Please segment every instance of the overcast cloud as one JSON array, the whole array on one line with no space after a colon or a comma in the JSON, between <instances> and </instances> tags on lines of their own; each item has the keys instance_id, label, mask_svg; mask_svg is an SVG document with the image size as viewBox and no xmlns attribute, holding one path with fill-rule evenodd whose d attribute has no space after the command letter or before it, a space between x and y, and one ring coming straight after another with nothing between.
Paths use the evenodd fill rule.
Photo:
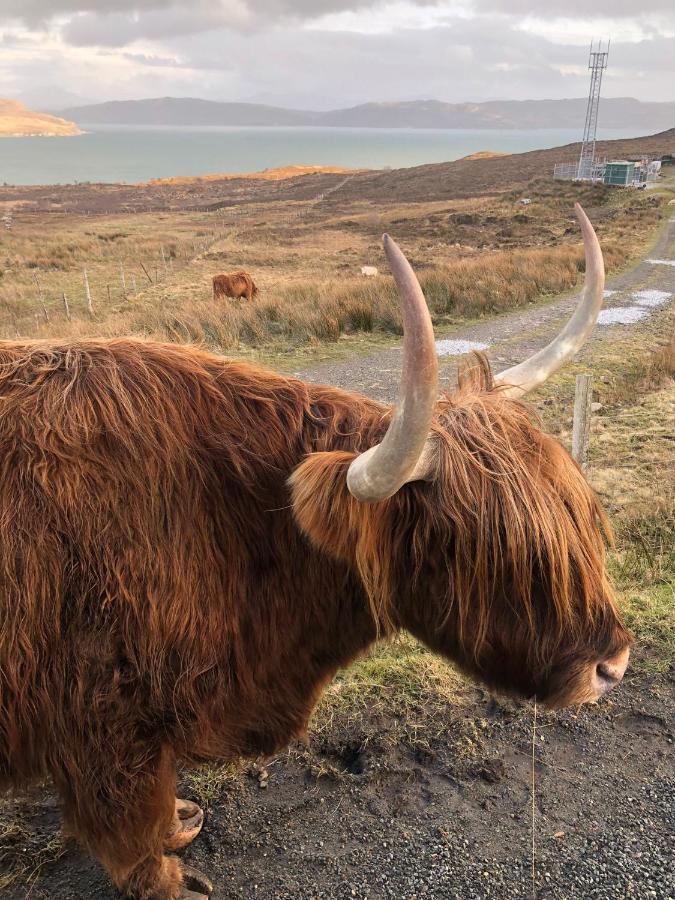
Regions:
<instances>
[{"instance_id":1,"label":"overcast cloud","mask_svg":"<svg viewBox=\"0 0 675 900\"><path fill-rule=\"evenodd\" d=\"M610 64L604 80L604 96L633 96L645 100L675 100L675 4L670 0L650 0L640 7L631 0L540 0L291 0L18 0L0 0L0 95L24 97L35 105L52 108L76 102L174 95L227 100L251 100L303 107L327 108L375 100L434 98L455 102L487 100L585 96L588 84L587 58L590 39L612 37Z\"/></svg>"}]
</instances>

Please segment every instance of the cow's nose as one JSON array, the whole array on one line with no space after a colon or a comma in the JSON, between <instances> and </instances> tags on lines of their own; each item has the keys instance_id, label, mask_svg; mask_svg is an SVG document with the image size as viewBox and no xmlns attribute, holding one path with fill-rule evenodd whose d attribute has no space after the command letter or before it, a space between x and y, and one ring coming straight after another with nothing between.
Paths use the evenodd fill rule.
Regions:
<instances>
[{"instance_id":1,"label":"cow's nose","mask_svg":"<svg viewBox=\"0 0 675 900\"><path fill-rule=\"evenodd\" d=\"M630 654L630 649L626 647L610 658L596 664L594 676L594 686L597 692L598 696L605 693L621 681L627 668Z\"/></svg>"}]
</instances>

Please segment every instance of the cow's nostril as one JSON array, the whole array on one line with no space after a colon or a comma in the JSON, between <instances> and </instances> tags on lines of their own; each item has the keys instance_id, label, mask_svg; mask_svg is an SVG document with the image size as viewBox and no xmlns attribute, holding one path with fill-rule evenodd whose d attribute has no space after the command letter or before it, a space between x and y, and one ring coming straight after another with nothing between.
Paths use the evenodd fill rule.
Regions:
<instances>
[{"instance_id":1,"label":"cow's nostril","mask_svg":"<svg viewBox=\"0 0 675 900\"><path fill-rule=\"evenodd\" d=\"M611 689L622 680L627 667L630 651L628 646L610 658L597 663L595 667L595 675L594 679L596 692L600 695Z\"/></svg>"},{"instance_id":2,"label":"cow's nostril","mask_svg":"<svg viewBox=\"0 0 675 900\"><path fill-rule=\"evenodd\" d=\"M621 676L607 663L599 663L596 667L596 673L600 680L606 682L610 685L614 685L620 680Z\"/></svg>"},{"instance_id":3,"label":"cow's nostril","mask_svg":"<svg viewBox=\"0 0 675 900\"><path fill-rule=\"evenodd\" d=\"M622 650L594 665L592 663L589 667L591 679L591 689L595 699L605 694L621 681L628 666L628 660L630 656L630 648L625 646Z\"/></svg>"}]
</instances>

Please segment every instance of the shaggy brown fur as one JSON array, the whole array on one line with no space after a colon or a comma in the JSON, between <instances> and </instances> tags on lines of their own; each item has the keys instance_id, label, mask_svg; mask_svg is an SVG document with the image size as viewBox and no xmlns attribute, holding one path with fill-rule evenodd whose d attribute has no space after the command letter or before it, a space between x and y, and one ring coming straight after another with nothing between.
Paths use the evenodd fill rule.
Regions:
<instances>
[{"instance_id":1,"label":"shaggy brown fur","mask_svg":"<svg viewBox=\"0 0 675 900\"><path fill-rule=\"evenodd\" d=\"M557 704L581 698L580 672L588 662L627 643L605 576L601 512L579 469L561 447L542 432L524 407L493 390L487 369L476 370L438 407L438 476L433 482L407 485L388 501L366 506L351 498L344 477L353 456L382 438L390 410L360 396L291 379L189 348L118 339L65 345L0 343L0 781L8 786L49 774L61 793L68 825L130 895L161 900L177 897L181 875L177 864L163 856L163 841L173 817L176 764L275 752L303 730L325 683L377 638L403 627L490 685Z\"/></svg>"},{"instance_id":2,"label":"shaggy brown fur","mask_svg":"<svg viewBox=\"0 0 675 900\"><path fill-rule=\"evenodd\" d=\"M250 274L242 270L228 274L219 274L213 277L212 281L213 285L213 298L226 297L237 299L244 297L249 301L258 294L258 290Z\"/></svg>"}]
</instances>

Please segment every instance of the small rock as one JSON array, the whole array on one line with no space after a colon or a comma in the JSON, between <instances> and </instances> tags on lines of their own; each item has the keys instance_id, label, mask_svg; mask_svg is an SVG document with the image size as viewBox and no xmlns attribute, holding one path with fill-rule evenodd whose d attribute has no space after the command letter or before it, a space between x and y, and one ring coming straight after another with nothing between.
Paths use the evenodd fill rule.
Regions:
<instances>
[{"instance_id":1,"label":"small rock","mask_svg":"<svg viewBox=\"0 0 675 900\"><path fill-rule=\"evenodd\" d=\"M493 759L486 759L480 764L477 770L478 776L488 783L493 784L499 782L503 777L505 773L505 769L504 762L498 758Z\"/></svg>"}]
</instances>

